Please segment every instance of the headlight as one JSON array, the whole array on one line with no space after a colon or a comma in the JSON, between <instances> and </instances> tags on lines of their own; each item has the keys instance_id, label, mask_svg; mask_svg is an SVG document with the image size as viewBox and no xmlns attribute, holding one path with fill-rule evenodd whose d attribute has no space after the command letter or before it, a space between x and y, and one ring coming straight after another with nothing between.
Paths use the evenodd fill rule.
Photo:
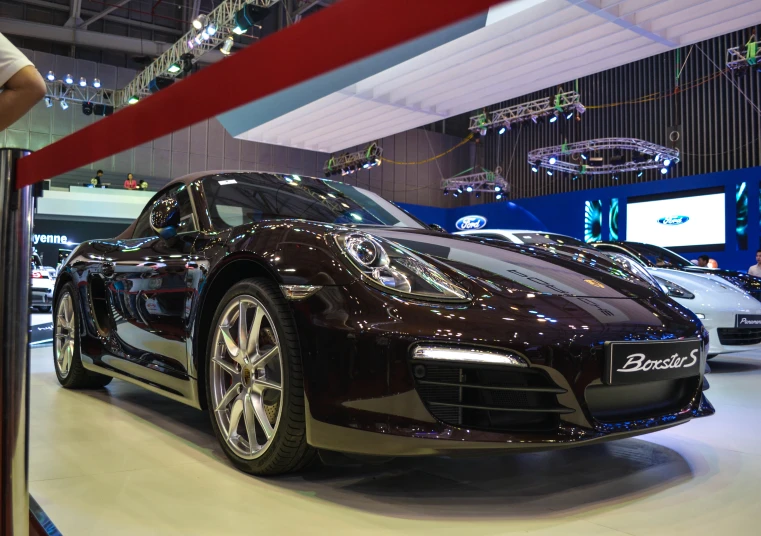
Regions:
<instances>
[{"instance_id":1,"label":"headlight","mask_svg":"<svg viewBox=\"0 0 761 536\"><path fill-rule=\"evenodd\" d=\"M658 290L662 290L662 286L656 280L648 271L637 262L625 255L611 252L604 252L614 263L622 268L630 274L646 282Z\"/></svg>"},{"instance_id":2,"label":"headlight","mask_svg":"<svg viewBox=\"0 0 761 536\"><path fill-rule=\"evenodd\" d=\"M656 280L668 296L676 298L689 299L693 299L696 297L691 292L684 288L672 282L666 280L662 278L655 276Z\"/></svg>"},{"instance_id":3,"label":"headlight","mask_svg":"<svg viewBox=\"0 0 761 536\"><path fill-rule=\"evenodd\" d=\"M353 232L336 236L336 241L352 262L362 273L366 281L390 292L411 296L421 299L440 301L468 301L470 297L467 291L458 286L437 268L400 245L362 232Z\"/></svg>"}]
</instances>

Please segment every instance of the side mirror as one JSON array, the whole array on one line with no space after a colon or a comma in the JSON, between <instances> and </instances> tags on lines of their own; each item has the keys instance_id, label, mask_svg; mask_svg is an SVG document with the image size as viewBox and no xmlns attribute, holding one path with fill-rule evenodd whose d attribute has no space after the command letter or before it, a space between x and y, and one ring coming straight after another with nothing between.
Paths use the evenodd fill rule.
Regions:
<instances>
[{"instance_id":1,"label":"side mirror","mask_svg":"<svg viewBox=\"0 0 761 536\"><path fill-rule=\"evenodd\" d=\"M156 202L151 210L150 217L150 224L155 233L163 239L167 240L176 236L180 221L180 212L179 205L176 199L172 197L167 197Z\"/></svg>"},{"instance_id":2,"label":"side mirror","mask_svg":"<svg viewBox=\"0 0 761 536\"><path fill-rule=\"evenodd\" d=\"M432 230L443 233L448 234L448 232L441 226L437 224L433 223L428 225L428 227Z\"/></svg>"}]
</instances>

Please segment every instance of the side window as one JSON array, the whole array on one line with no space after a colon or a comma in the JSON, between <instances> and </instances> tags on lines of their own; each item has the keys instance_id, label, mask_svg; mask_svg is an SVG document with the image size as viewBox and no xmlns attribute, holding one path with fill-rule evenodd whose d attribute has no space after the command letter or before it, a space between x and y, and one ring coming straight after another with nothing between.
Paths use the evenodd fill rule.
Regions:
<instances>
[{"instance_id":1,"label":"side window","mask_svg":"<svg viewBox=\"0 0 761 536\"><path fill-rule=\"evenodd\" d=\"M197 230L193 215L193 211L188 188L184 185L167 192L162 196L152 201L144 210L138 219L133 234L132 238L138 238L151 237L156 235L150 225L150 217L151 209L156 202L163 199L174 197L178 202L180 213L180 223L177 230L178 234Z\"/></svg>"}]
</instances>

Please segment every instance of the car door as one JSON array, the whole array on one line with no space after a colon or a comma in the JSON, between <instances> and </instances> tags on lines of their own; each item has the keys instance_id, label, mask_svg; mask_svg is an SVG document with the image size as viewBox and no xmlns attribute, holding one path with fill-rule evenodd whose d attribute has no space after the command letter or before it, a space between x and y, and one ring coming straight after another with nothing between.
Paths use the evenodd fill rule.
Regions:
<instances>
[{"instance_id":1,"label":"car door","mask_svg":"<svg viewBox=\"0 0 761 536\"><path fill-rule=\"evenodd\" d=\"M177 200L181 216L176 236L166 239L157 236L150 227L149 221L152 202L138 219L132 238L120 240L118 249L109 253L103 262L102 273L105 278L111 317L122 362L112 365L127 373L185 394L189 372L189 352L188 303L193 301L195 293L193 271L197 270L198 260L194 254L194 243L198 235L198 226L188 188L183 184L162 194L157 203L171 196Z\"/></svg>"}]
</instances>

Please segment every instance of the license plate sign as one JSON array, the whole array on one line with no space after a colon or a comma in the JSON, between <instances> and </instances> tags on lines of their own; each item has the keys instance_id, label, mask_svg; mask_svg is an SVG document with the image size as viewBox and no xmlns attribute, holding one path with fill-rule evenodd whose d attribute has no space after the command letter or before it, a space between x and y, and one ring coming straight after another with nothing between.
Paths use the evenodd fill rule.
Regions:
<instances>
[{"instance_id":1,"label":"license plate sign","mask_svg":"<svg viewBox=\"0 0 761 536\"><path fill-rule=\"evenodd\" d=\"M702 345L700 340L679 341L607 342L605 346L605 368L603 380L606 384L613 385L633 384L675 379L700 375L705 365L705 357L701 351Z\"/></svg>"},{"instance_id":2,"label":"license plate sign","mask_svg":"<svg viewBox=\"0 0 761 536\"><path fill-rule=\"evenodd\" d=\"M736 319L735 328L761 328L761 315L756 315L737 314Z\"/></svg>"}]
</instances>

